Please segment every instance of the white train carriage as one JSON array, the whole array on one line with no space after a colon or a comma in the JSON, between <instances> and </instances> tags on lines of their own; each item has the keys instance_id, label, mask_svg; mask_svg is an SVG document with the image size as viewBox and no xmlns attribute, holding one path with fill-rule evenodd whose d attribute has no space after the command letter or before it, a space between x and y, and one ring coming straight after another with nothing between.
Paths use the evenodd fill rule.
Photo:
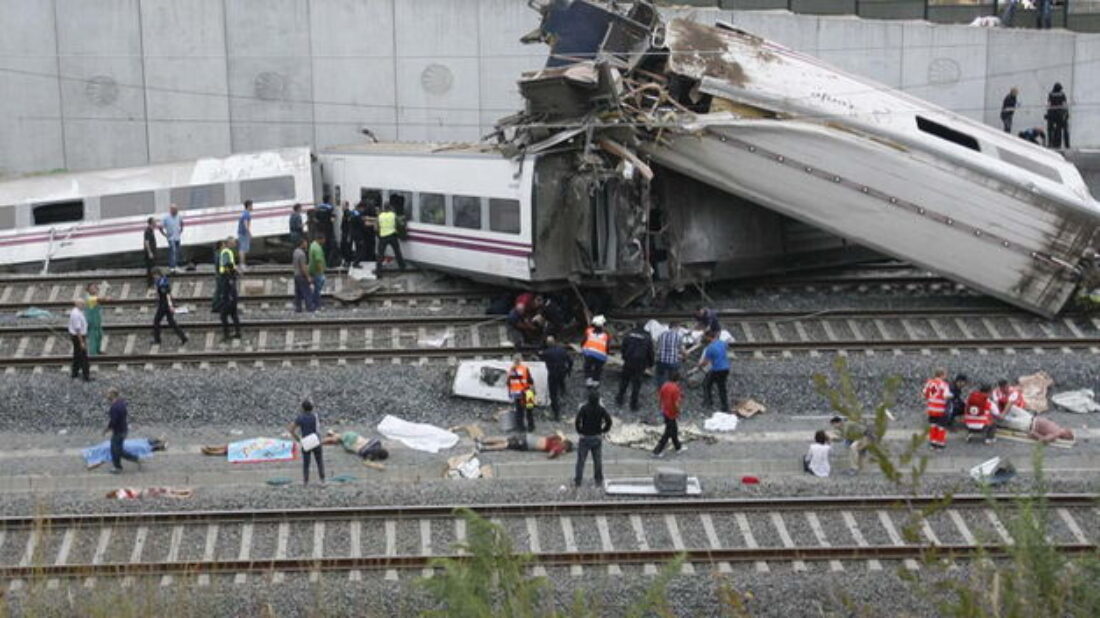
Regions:
<instances>
[{"instance_id":1,"label":"white train carriage","mask_svg":"<svg viewBox=\"0 0 1100 618\"><path fill-rule=\"evenodd\" d=\"M534 159L509 159L490 146L381 143L326 148L318 152L325 195L354 204L362 197L372 193L387 201L394 194L403 194L409 234L401 246L405 258L420 264L485 280L531 283L538 279L535 261L534 185L536 173Z\"/></svg>"},{"instance_id":2,"label":"white train carriage","mask_svg":"<svg viewBox=\"0 0 1100 618\"><path fill-rule=\"evenodd\" d=\"M252 233L256 237L286 234L288 213L294 203L313 204L314 184L310 148L300 147L130 168L35 176L0 183L0 265L16 264L140 251L147 218L154 215L159 220L173 203L179 207L185 226L183 245L203 245L236 234L238 216L245 200L253 200Z\"/></svg>"}]
</instances>

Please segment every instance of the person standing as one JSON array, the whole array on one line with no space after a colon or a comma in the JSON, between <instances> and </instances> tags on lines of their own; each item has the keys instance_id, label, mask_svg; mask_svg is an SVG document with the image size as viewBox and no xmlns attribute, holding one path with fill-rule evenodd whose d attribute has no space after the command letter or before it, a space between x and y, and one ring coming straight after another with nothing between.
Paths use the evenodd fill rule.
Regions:
<instances>
[{"instance_id":1,"label":"person standing","mask_svg":"<svg viewBox=\"0 0 1100 618\"><path fill-rule=\"evenodd\" d=\"M308 273L312 280L312 296L309 303L308 311L313 312L321 308L322 294L326 279L325 278L326 260L324 248L325 236L319 232L310 245L308 255Z\"/></svg>"},{"instance_id":2,"label":"person standing","mask_svg":"<svg viewBox=\"0 0 1100 618\"><path fill-rule=\"evenodd\" d=\"M1046 116L1048 125L1047 138L1049 147L1056 149L1070 149L1070 137L1068 125L1068 104L1067 97L1060 83L1055 83L1052 90L1048 95L1048 105Z\"/></svg>"},{"instance_id":3,"label":"person standing","mask_svg":"<svg viewBox=\"0 0 1100 618\"><path fill-rule=\"evenodd\" d=\"M292 267L294 278L294 288L295 292L294 307L296 313L301 313L304 307L311 310L312 306L311 283L307 255L308 241L303 237L299 237L292 256Z\"/></svg>"},{"instance_id":4,"label":"person standing","mask_svg":"<svg viewBox=\"0 0 1100 618\"><path fill-rule=\"evenodd\" d=\"M696 328L709 335L717 335L721 330L721 325L718 316L718 311L716 310L704 307L699 307L696 311L695 316L696 324Z\"/></svg>"},{"instance_id":5,"label":"person standing","mask_svg":"<svg viewBox=\"0 0 1100 618\"><path fill-rule=\"evenodd\" d=\"M252 200L244 200L243 209L238 221L237 236L239 256L240 256L239 270L243 271L247 270L246 261L246 255L250 250L252 235L251 225L253 204Z\"/></svg>"},{"instance_id":6,"label":"person standing","mask_svg":"<svg viewBox=\"0 0 1100 618\"><path fill-rule=\"evenodd\" d=\"M179 338L181 346L187 344L188 338L176 322L174 316L176 310L171 294L171 283L168 275L158 269L154 271L158 278L156 285L157 297L157 308L155 314L153 326L153 343L157 344L161 343L160 333L162 320L167 319L168 324Z\"/></svg>"},{"instance_id":7,"label":"person standing","mask_svg":"<svg viewBox=\"0 0 1100 618\"><path fill-rule=\"evenodd\" d=\"M646 370L654 364L654 351L652 339L639 322L624 336L621 346L621 353L624 363L620 376L619 387L616 399L617 406L621 407L624 402L624 397L628 384L631 390L630 409L635 412L639 409L638 399L640 387Z\"/></svg>"},{"instance_id":8,"label":"person standing","mask_svg":"<svg viewBox=\"0 0 1100 618\"><path fill-rule=\"evenodd\" d=\"M545 364L547 369L549 386L549 394L554 422L560 421L560 411L561 399L565 396L566 378L571 372L573 364L572 358L564 347L558 344L553 336L548 336L545 341L546 346L540 353L540 358Z\"/></svg>"},{"instance_id":9,"label":"person standing","mask_svg":"<svg viewBox=\"0 0 1100 618\"><path fill-rule=\"evenodd\" d=\"M356 268L360 268L366 256L366 245L367 241L366 228L364 221L366 206L366 202L361 200L350 213L351 218L349 224L349 230L351 246L350 257L351 265Z\"/></svg>"},{"instance_id":10,"label":"person standing","mask_svg":"<svg viewBox=\"0 0 1100 618\"><path fill-rule=\"evenodd\" d=\"M656 349L656 380L658 390L666 382L673 371L679 371L683 353L682 336L679 323L673 322L667 330L658 337Z\"/></svg>"},{"instance_id":11,"label":"person standing","mask_svg":"<svg viewBox=\"0 0 1100 618\"><path fill-rule=\"evenodd\" d=\"M922 396L926 403L926 412L929 422L929 443L932 448L945 448L947 441L947 429L949 422L947 411L948 402L951 397L950 386L946 380L947 371L941 368L935 370L933 377L926 382L922 391Z\"/></svg>"},{"instance_id":12,"label":"person standing","mask_svg":"<svg viewBox=\"0 0 1100 618\"><path fill-rule=\"evenodd\" d=\"M299 444L302 450L303 460L303 485L309 485L309 471L311 458L315 459L320 483L325 485L325 475L323 457L323 449L318 418L311 401L305 399L301 404L301 412L296 419L288 426L288 430L291 435Z\"/></svg>"},{"instance_id":13,"label":"person standing","mask_svg":"<svg viewBox=\"0 0 1100 618\"><path fill-rule=\"evenodd\" d=\"M534 432L533 410L527 409L525 392L534 388L534 380L528 367L523 364L522 355L516 354L513 359L513 363L508 372L507 379L507 384L510 398L513 402L515 410L515 427L518 432Z\"/></svg>"},{"instance_id":14,"label":"person standing","mask_svg":"<svg viewBox=\"0 0 1100 618\"><path fill-rule=\"evenodd\" d=\"M108 424L103 434L111 434L110 447L112 466L109 472L113 474L120 474L123 470L121 462L123 459L137 463L140 470L141 464L139 458L124 449L125 440L128 433L128 411L126 401L120 397L119 391L115 386L107 391L107 398L110 403Z\"/></svg>"},{"instance_id":15,"label":"person standing","mask_svg":"<svg viewBox=\"0 0 1100 618\"><path fill-rule=\"evenodd\" d=\"M321 203L316 206L313 212L317 228L315 238L320 238L322 242L327 262L336 263L337 249L336 247L323 244L327 241L334 244L336 240L334 225L335 212L330 196L325 195Z\"/></svg>"},{"instance_id":16,"label":"person standing","mask_svg":"<svg viewBox=\"0 0 1100 618\"><path fill-rule=\"evenodd\" d=\"M302 207L300 203L295 203L292 208L292 212L289 217L289 239L292 247L297 247L299 243L305 236L305 232L304 223L301 211Z\"/></svg>"},{"instance_id":17,"label":"person standing","mask_svg":"<svg viewBox=\"0 0 1100 618\"><path fill-rule=\"evenodd\" d=\"M681 411L682 399L682 392L678 383L680 378L678 371L673 370L669 376L669 380L661 386L658 395L665 426L665 429L653 452L653 457L663 457L663 452L668 442L671 441L677 453L684 451L678 437L678 418Z\"/></svg>"},{"instance_id":18,"label":"person standing","mask_svg":"<svg viewBox=\"0 0 1100 618\"><path fill-rule=\"evenodd\" d=\"M87 340L88 326L84 312L85 302L82 298L74 301L74 308L70 311L68 330L71 337L73 352L71 372L71 378L75 379L81 374L84 381L88 382L92 381L90 377L90 365L88 357L88 344Z\"/></svg>"},{"instance_id":19,"label":"person standing","mask_svg":"<svg viewBox=\"0 0 1100 618\"><path fill-rule=\"evenodd\" d=\"M339 263L342 266L349 267L353 264L354 258L352 234L354 212L346 200L340 207L340 234L339 251L341 259ZM338 264L334 261L334 265Z\"/></svg>"},{"instance_id":20,"label":"person standing","mask_svg":"<svg viewBox=\"0 0 1100 618\"><path fill-rule=\"evenodd\" d=\"M405 263L402 255L397 228L397 216L394 211L391 197L391 202L387 202L378 216L378 234L379 238L376 259L376 276L381 277L387 247L392 247L401 272L405 270Z\"/></svg>"},{"instance_id":21,"label":"person standing","mask_svg":"<svg viewBox=\"0 0 1100 618\"><path fill-rule=\"evenodd\" d=\"M1012 87L1009 92L1005 97L1003 101L1000 116L1003 126L1004 131L1011 134L1014 114L1017 109L1018 103L1017 104L1018 88Z\"/></svg>"},{"instance_id":22,"label":"person standing","mask_svg":"<svg viewBox=\"0 0 1100 618\"><path fill-rule=\"evenodd\" d=\"M965 412L965 400L966 402L965 390L968 384L968 378L966 374L959 373L949 385L948 415L947 426L951 427L954 423L956 419L961 419Z\"/></svg>"},{"instance_id":23,"label":"person standing","mask_svg":"<svg viewBox=\"0 0 1100 618\"><path fill-rule=\"evenodd\" d=\"M147 226L144 231L143 240L143 254L146 271L147 287L152 288L155 282L153 275L153 269L155 265L156 247L156 222L154 217L147 218Z\"/></svg>"},{"instance_id":24,"label":"person standing","mask_svg":"<svg viewBox=\"0 0 1100 618\"><path fill-rule=\"evenodd\" d=\"M717 386L721 412L728 413L730 409L727 392L727 382L730 371L730 363L728 355L728 345L717 334L711 333L709 341L699 362L698 367L710 366L703 380L704 400L704 406L710 407L713 403L712 393L713 387Z\"/></svg>"},{"instance_id":25,"label":"person standing","mask_svg":"<svg viewBox=\"0 0 1100 618\"><path fill-rule=\"evenodd\" d=\"M591 451L594 467L594 477L597 487L603 484L602 454L602 436L612 428L612 420L606 409L600 403L598 391L594 389L589 389L586 403L580 406L575 421L575 429L579 435L574 480L575 487L580 487L582 483L583 472L587 456Z\"/></svg>"},{"instance_id":26,"label":"person standing","mask_svg":"<svg viewBox=\"0 0 1100 618\"><path fill-rule=\"evenodd\" d=\"M606 322L606 318L600 314L591 319L591 326L585 331L582 352L584 359L584 373L587 387L598 387L601 380L603 367L607 360L610 347L610 335L604 329Z\"/></svg>"},{"instance_id":27,"label":"person standing","mask_svg":"<svg viewBox=\"0 0 1100 618\"><path fill-rule=\"evenodd\" d=\"M169 213L163 217L161 224L161 231L165 238L167 244L169 261L169 272L173 274L177 272L177 270L181 255L181 243L184 224L183 220L179 213L177 205L171 204L169 209Z\"/></svg>"},{"instance_id":28,"label":"person standing","mask_svg":"<svg viewBox=\"0 0 1100 618\"><path fill-rule=\"evenodd\" d=\"M1052 20L1053 0L1037 0L1038 10L1036 16L1036 29L1050 29L1052 26Z\"/></svg>"},{"instance_id":29,"label":"person standing","mask_svg":"<svg viewBox=\"0 0 1100 618\"><path fill-rule=\"evenodd\" d=\"M221 324L223 325L223 335L225 340L230 339L229 320L232 319L235 327L235 333L232 337L239 339L241 335L238 311L238 274L233 252L237 242L235 238L228 237L220 253L218 271L219 275L220 303L219 311Z\"/></svg>"},{"instance_id":30,"label":"person standing","mask_svg":"<svg viewBox=\"0 0 1100 618\"><path fill-rule=\"evenodd\" d=\"M99 294L97 283L88 283L84 298L85 304L84 313L88 329L88 356L96 356L102 354L102 340L103 336L102 321L102 310L101 305L107 298Z\"/></svg>"}]
</instances>

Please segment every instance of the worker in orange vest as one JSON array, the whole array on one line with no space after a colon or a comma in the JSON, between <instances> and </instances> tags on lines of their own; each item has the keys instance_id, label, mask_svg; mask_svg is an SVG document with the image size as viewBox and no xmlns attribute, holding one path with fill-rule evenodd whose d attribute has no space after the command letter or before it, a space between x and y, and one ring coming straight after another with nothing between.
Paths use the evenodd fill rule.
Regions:
<instances>
[{"instance_id":1,"label":"worker in orange vest","mask_svg":"<svg viewBox=\"0 0 1100 618\"><path fill-rule=\"evenodd\" d=\"M950 386L946 379L947 373L945 369L937 369L933 377L925 383L922 394L926 402L926 411L929 421L929 443L932 448L946 448L947 431L950 421L947 411L947 403L951 396Z\"/></svg>"},{"instance_id":2,"label":"worker in orange vest","mask_svg":"<svg viewBox=\"0 0 1100 618\"><path fill-rule=\"evenodd\" d=\"M606 319L603 315L597 315L591 320L591 325L585 332L585 337L581 352L584 357L584 371L587 387L599 387L603 367L608 357L610 346L610 334L605 331Z\"/></svg>"},{"instance_id":3,"label":"worker in orange vest","mask_svg":"<svg viewBox=\"0 0 1100 618\"><path fill-rule=\"evenodd\" d=\"M993 417L997 414L996 404L991 394L992 388L989 384L984 384L968 397L963 420L969 432L967 440L976 435L984 436L985 444L992 444L995 440L996 425Z\"/></svg>"},{"instance_id":4,"label":"worker in orange vest","mask_svg":"<svg viewBox=\"0 0 1100 618\"><path fill-rule=\"evenodd\" d=\"M517 430L523 432L534 432L533 408L528 409L526 392L534 390L534 380L528 367L524 365L522 355L516 354L513 360L513 364L509 370L507 380L509 395L515 406L515 425Z\"/></svg>"}]
</instances>

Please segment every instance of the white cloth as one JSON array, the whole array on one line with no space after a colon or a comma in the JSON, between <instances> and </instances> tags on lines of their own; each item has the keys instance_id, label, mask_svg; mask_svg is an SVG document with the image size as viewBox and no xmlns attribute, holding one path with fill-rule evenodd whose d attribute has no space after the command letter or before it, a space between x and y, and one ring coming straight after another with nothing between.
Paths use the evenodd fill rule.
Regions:
<instances>
[{"instance_id":1,"label":"white cloth","mask_svg":"<svg viewBox=\"0 0 1100 618\"><path fill-rule=\"evenodd\" d=\"M722 432L728 432L736 430L739 420L736 415L719 412L714 412L709 418L704 421L704 428L707 431Z\"/></svg>"},{"instance_id":2,"label":"white cloth","mask_svg":"<svg viewBox=\"0 0 1100 618\"><path fill-rule=\"evenodd\" d=\"M822 444L814 443L810 445L809 452L807 456L809 460L808 465L809 469L815 476L822 477L828 477L831 469L829 457L831 446L827 444Z\"/></svg>"},{"instance_id":3,"label":"white cloth","mask_svg":"<svg viewBox=\"0 0 1100 618\"><path fill-rule=\"evenodd\" d=\"M1100 405L1094 399L1095 395L1093 389L1079 389L1081 390L1069 391L1056 394L1051 397L1051 401L1056 405L1070 412L1081 414L1100 411Z\"/></svg>"},{"instance_id":4,"label":"white cloth","mask_svg":"<svg viewBox=\"0 0 1100 618\"><path fill-rule=\"evenodd\" d=\"M455 446L459 440L459 435L429 424L413 423L387 414L377 427L379 433L389 439L399 441L410 448L432 453Z\"/></svg>"},{"instance_id":5,"label":"white cloth","mask_svg":"<svg viewBox=\"0 0 1100 618\"><path fill-rule=\"evenodd\" d=\"M68 331L71 335L87 335L88 325L83 310L75 306L70 313Z\"/></svg>"}]
</instances>

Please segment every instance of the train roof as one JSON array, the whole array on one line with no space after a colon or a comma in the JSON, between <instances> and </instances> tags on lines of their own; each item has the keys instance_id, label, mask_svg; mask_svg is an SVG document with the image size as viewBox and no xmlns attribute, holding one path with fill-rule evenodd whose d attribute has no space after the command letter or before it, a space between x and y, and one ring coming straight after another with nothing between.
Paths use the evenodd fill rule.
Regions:
<instances>
[{"instance_id":1,"label":"train roof","mask_svg":"<svg viewBox=\"0 0 1100 618\"><path fill-rule=\"evenodd\" d=\"M501 157L506 156L499 145L486 143L470 143L420 142L376 142L374 143L359 143L324 147L317 150L319 154L398 155L403 156L463 156L486 157Z\"/></svg>"}]
</instances>

